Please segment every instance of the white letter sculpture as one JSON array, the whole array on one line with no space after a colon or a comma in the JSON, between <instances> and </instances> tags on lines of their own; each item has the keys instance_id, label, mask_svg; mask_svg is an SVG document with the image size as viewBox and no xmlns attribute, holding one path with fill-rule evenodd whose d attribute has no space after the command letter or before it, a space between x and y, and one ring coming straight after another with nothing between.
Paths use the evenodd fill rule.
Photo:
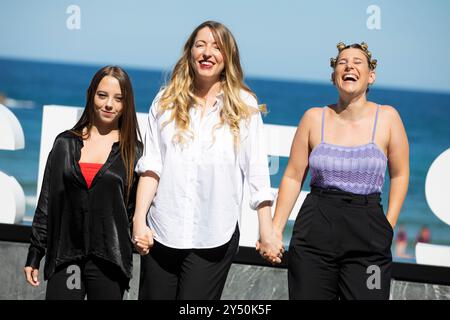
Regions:
<instances>
[{"instance_id":1,"label":"white letter sculpture","mask_svg":"<svg viewBox=\"0 0 450 320\"><path fill-rule=\"evenodd\" d=\"M16 224L21 222L25 212L25 196L22 188L15 178L0 171L0 202L1 206L0 215L0 223ZM24 148L24 134L21 126L18 120L12 112L2 104L0 104L0 150L18 150Z\"/></svg>"}]
</instances>

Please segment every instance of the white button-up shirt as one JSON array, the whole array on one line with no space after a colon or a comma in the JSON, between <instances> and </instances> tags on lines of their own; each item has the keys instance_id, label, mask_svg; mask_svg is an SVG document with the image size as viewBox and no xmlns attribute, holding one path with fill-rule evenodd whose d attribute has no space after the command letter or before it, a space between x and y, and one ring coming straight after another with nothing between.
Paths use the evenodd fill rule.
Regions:
<instances>
[{"instance_id":1,"label":"white button-up shirt","mask_svg":"<svg viewBox=\"0 0 450 320\"><path fill-rule=\"evenodd\" d=\"M176 131L174 121L162 126L170 118L171 110L158 114L159 100L162 95L161 91L155 98L150 108L144 143L144 152L136 167L136 173L151 171L160 177L158 188L148 213L147 220L148 224L154 231L155 240L169 247L182 249L195 248L213 248L224 244L230 240L240 219L242 205L244 178L248 181L250 193L250 207L255 210L262 201L273 201L274 196L271 190L267 156L264 139L262 118L260 112L255 112L248 121L242 120L240 126L240 142L236 152L230 128L226 124L218 128L214 128L220 120L220 111L223 105L223 92L218 95L214 106L207 109L202 117L200 107L193 106L189 111L190 117L190 126L194 139L187 138L187 143L183 145L173 143L173 138ZM251 107L258 109L257 101L252 95L242 90L241 95L244 102Z\"/></svg>"}]
</instances>

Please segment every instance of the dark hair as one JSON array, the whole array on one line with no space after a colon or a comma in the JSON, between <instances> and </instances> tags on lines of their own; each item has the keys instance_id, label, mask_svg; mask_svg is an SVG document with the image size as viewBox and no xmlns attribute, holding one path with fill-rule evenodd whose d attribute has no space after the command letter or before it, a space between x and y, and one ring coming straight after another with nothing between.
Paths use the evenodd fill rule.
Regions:
<instances>
[{"instance_id":1,"label":"dark hair","mask_svg":"<svg viewBox=\"0 0 450 320\"><path fill-rule=\"evenodd\" d=\"M87 91L86 104L82 115L71 131L80 137L85 138L89 137L92 126L94 122L94 101L96 92L99 84L105 76L111 76L117 79L121 88L123 109L118 123L119 129L119 143L121 156L126 169L127 183L126 202L128 202L133 182L134 170L135 161L137 157L137 146L142 140L139 129L135 108L134 96L131 82L127 73L120 66L105 66L96 72L91 81ZM82 132L86 127L86 132Z\"/></svg>"}]
</instances>

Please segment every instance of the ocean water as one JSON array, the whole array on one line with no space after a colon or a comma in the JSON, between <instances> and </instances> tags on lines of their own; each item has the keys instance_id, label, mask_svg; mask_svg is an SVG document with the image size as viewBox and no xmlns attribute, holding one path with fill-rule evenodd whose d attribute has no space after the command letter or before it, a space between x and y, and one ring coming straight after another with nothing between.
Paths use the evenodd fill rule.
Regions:
<instances>
[{"instance_id":1,"label":"ocean water","mask_svg":"<svg viewBox=\"0 0 450 320\"><path fill-rule=\"evenodd\" d=\"M34 212L35 203L42 114L42 105L49 104L84 106L86 91L91 78L100 66L86 66L0 59L0 102L9 107L19 120L23 128L25 136L25 149L17 151L0 150L0 170L16 178L22 186L27 197L26 216L29 222ZM446 94L378 88L375 86L370 90L369 99L378 103L392 105L398 110L404 123L410 143L410 162L411 168L410 183L407 197L398 221L405 227L409 242L407 254L413 256L413 243L421 227L426 225L431 229L431 243L450 245L450 227L438 219L429 208L425 198L425 178L428 170L435 158L450 147L450 94ZM268 112L264 119L266 123L296 126L304 112L311 106L322 106L335 102L338 94L332 85L301 82L247 78L246 82L258 97L259 102L267 104ZM133 84L138 112L147 112L150 104L167 77L163 72L127 68ZM287 158L280 158L280 171L271 177L272 187L278 187L287 162ZM386 179L385 191L382 196L384 207L387 208L388 179ZM292 223L288 223L284 241L288 243L292 228ZM309 191L309 176L303 189Z\"/></svg>"}]
</instances>

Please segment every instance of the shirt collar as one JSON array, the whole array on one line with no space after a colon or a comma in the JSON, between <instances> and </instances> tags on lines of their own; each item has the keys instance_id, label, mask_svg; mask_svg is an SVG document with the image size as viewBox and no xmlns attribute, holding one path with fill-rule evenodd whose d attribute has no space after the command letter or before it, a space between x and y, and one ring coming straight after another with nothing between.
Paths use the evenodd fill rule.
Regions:
<instances>
[{"instance_id":1,"label":"shirt collar","mask_svg":"<svg viewBox=\"0 0 450 320\"><path fill-rule=\"evenodd\" d=\"M222 105L223 105L224 96L224 92L222 89L220 92L216 94L216 101L214 105L211 109L211 111L214 111ZM200 107L200 106L196 104L193 105L194 109L196 109Z\"/></svg>"}]
</instances>

